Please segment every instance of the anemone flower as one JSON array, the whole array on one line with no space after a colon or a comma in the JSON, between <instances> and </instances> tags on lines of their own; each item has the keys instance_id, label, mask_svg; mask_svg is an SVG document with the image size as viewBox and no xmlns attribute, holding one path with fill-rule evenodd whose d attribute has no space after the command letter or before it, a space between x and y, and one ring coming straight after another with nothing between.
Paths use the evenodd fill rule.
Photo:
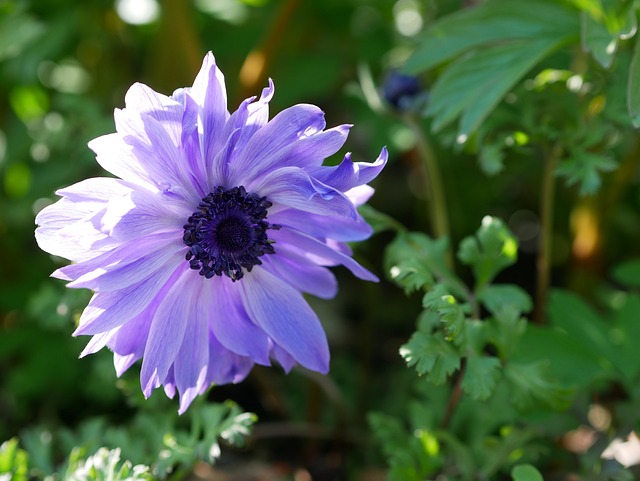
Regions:
<instances>
[{"instance_id":1,"label":"anemone flower","mask_svg":"<svg viewBox=\"0 0 640 481\"><path fill-rule=\"evenodd\" d=\"M348 153L337 166L322 166L324 159L341 149L351 126L343 125L325 130L324 114L316 105L297 104L268 119L268 105L275 91L271 80L259 98L246 99L232 115L228 112L224 77L209 52L191 88L179 89L169 98L138 82L127 91L124 109L115 109L116 132L89 142L99 164L116 177L90 178L56 192L62 198L37 214L36 240L44 251L73 261L51 275L69 282L67 286L95 291L73 334L93 336L81 355L91 354L106 346L113 351L118 376L142 358L140 385L146 398L161 385L170 398L179 392L181 413L212 384L237 383L246 377L254 364L269 365L275 360L287 371L297 364L325 374L329 368L329 348L320 321L303 296L303 292L327 299L337 294L336 279L327 266L343 265L360 279L376 281L376 277L352 259L347 242L365 239L373 232L355 208L369 198L374 190L366 184L377 176L388 160L385 148L374 163L353 163Z\"/></svg>"}]
</instances>

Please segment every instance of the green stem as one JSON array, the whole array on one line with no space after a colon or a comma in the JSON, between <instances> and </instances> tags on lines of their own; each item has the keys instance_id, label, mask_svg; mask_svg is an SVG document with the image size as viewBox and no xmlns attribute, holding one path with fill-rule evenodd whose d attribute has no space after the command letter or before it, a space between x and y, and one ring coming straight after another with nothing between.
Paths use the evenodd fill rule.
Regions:
<instances>
[{"instance_id":1,"label":"green stem","mask_svg":"<svg viewBox=\"0 0 640 481\"><path fill-rule=\"evenodd\" d=\"M430 219L433 234L435 238L447 237L451 241L447 206L441 172L435 155L429 143L424 131L417 118L411 114L405 114L404 118L406 125L410 128L416 139L417 144L416 146L425 170L430 197L429 201ZM453 257L450 245L446 255L446 261L450 268L453 266Z\"/></svg>"},{"instance_id":2,"label":"green stem","mask_svg":"<svg viewBox=\"0 0 640 481\"><path fill-rule=\"evenodd\" d=\"M541 187L540 210L541 225L539 239L539 248L537 260L536 310L534 317L534 322L538 324L543 324L546 319L547 296L550 282L550 271L552 252L553 228L555 188L555 173L557 165L562 155L562 146L557 142L546 155Z\"/></svg>"}]
</instances>

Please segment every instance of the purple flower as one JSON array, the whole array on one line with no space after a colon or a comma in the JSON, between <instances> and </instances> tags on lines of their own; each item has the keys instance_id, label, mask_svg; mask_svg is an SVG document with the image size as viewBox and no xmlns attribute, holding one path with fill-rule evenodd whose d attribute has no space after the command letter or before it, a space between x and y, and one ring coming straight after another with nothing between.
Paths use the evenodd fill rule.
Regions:
<instances>
[{"instance_id":1,"label":"purple flower","mask_svg":"<svg viewBox=\"0 0 640 481\"><path fill-rule=\"evenodd\" d=\"M168 98L141 84L134 84L125 96L126 108L115 110L116 133L105 135L88 143L101 166L119 178L91 178L56 192L62 199L38 213L36 239L41 249L74 262L54 272L52 276L69 281L68 287L92 289L94 294L73 335L93 335L82 355L93 353L106 346L114 352L114 365L119 376L141 357L141 386L145 397L162 384L169 398L179 391L181 413L212 384L236 383L246 378L254 363L269 366L274 359L288 372L296 363L324 374L330 369L327 339L319 321L301 293L331 299L337 292L336 279L326 266L343 265L361 279L376 281L376 277L352 259L346 242L367 239L372 230L355 209L374 193L366 184L378 175L388 159L384 148L375 163L353 163L348 153L337 167L322 166L323 161L344 145L350 126L344 125L325 130L324 114L316 105L297 104L268 120L268 104L275 92L271 81L259 99L246 99L232 115L228 112L224 79L210 52L191 88L180 89Z\"/></svg>"}]
</instances>

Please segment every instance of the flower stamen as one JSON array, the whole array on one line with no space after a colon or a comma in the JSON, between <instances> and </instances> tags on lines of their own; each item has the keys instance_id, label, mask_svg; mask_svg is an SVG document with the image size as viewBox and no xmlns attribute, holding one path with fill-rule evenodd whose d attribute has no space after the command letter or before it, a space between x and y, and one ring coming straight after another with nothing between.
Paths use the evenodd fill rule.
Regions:
<instances>
[{"instance_id":1,"label":"flower stamen","mask_svg":"<svg viewBox=\"0 0 640 481\"><path fill-rule=\"evenodd\" d=\"M260 257L266 254L274 254L273 241L267 237L267 229L279 229L280 225L270 224L266 219L268 210L273 204L265 198L253 193L248 193L242 185L229 189L219 186L201 200L196 211L190 217L184 227L183 241L189 248L185 257L191 269L199 270L199 274L207 278L224 274L234 281L241 279L245 271L250 272L253 266L262 264Z\"/></svg>"}]
</instances>

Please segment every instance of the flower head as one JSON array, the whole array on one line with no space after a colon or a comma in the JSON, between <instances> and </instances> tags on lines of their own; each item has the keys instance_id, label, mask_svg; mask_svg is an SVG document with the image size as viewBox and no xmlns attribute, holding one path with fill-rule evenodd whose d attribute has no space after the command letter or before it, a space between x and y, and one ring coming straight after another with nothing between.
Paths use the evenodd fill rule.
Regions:
<instances>
[{"instance_id":1,"label":"flower head","mask_svg":"<svg viewBox=\"0 0 640 481\"><path fill-rule=\"evenodd\" d=\"M82 355L93 353L106 346L113 351L118 376L142 358L141 385L145 397L160 385L171 398L178 390L181 412L212 384L237 383L246 377L254 364L270 365L273 359L287 371L297 364L326 374L329 367L329 349L320 321L303 297L303 292L329 299L337 293L336 279L327 266L344 265L361 279L376 281L376 277L352 259L346 242L366 239L372 230L355 209L374 192L366 184L378 175L388 159L385 148L374 163L353 163L348 153L337 167L322 166L324 159L341 149L351 126L345 125L325 130L324 114L317 106L298 104L268 120L268 105L275 91L271 81L260 97L245 100L233 114L228 113L224 77L209 53L192 87L178 90L169 98L141 84L134 84L125 95L126 108L115 111L116 131L88 143L102 167L119 178L91 178L56 192L62 198L37 214L36 240L43 250L74 262L55 271L52 276L69 281L68 287L93 289L94 295L83 312L74 335L93 335Z\"/></svg>"}]
</instances>

